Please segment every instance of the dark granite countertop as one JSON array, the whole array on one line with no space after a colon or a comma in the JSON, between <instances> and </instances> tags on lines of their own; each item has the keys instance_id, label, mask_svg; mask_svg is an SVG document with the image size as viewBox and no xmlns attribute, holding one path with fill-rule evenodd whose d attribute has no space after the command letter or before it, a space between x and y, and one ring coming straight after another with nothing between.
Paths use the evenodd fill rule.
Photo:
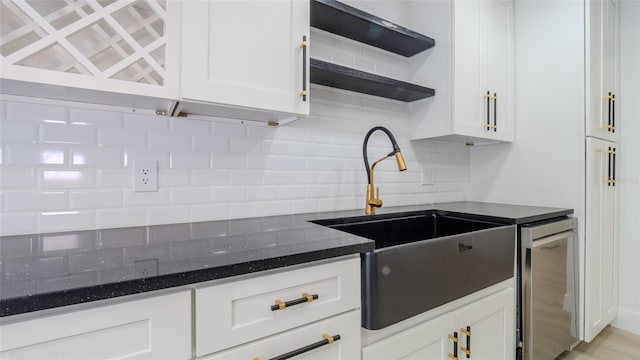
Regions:
<instances>
[{"instance_id":1,"label":"dark granite countertop","mask_svg":"<svg viewBox=\"0 0 640 360\"><path fill-rule=\"evenodd\" d=\"M46 309L169 288L341 256L374 250L373 241L314 224L308 221L346 217L364 217L363 210L341 211L180 224L0 237L0 313L2 317ZM508 224L522 224L572 214L572 209L565 209L469 202L459 202L412 206L378 208L378 214L385 214L435 209L451 213L464 214Z\"/></svg>"}]
</instances>

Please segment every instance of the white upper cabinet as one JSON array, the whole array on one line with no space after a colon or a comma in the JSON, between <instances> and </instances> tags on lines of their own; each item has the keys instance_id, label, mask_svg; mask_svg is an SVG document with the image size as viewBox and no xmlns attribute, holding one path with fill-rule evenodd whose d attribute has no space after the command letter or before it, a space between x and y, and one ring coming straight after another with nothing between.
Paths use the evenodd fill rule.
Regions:
<instances>
[{"instance_id":1,"label":"white upper cabinet","mask_svg":"<svg viewBox=\"0 0 640 360\"><path fill-rule=\"evenodd\" d=\"M182 1L181 99L187 102L182 108L184 112L197 114L202 110L195 103L221 104L275 113L271 120L276 121L309 113L309 97L302 92L308 89L309 49L306 44L309 34L309 1L240 1L218 0L214 1Z\"/></svg>"},{"instance_id":2,"label":"white upper cabinet","mask_svg":"<svg viewBox=\"0 0 640 360\"><path fill-rule=\"evenodd\" d=\"M179 31L177 22L171 16L178 6L176 2L156 0L120 1L39 1L3 0L1 4L0 57L2 93L161 110L168 110L171 103L168 99L177 98L177 54L175 35Z\"/></svg>"},{"instance_id":3,"label":"white upper cabinet","mask_svg":"<svg viewBox=\"0 0 640 360\"><path fill-rule=\"evenodd\" d=\"M443 10L439 4L418 4L418 11L442 28L448 26L450 33L436 38L441 40L431 56L426 58L424 67L418 77L424 77L438 89L438 96L445 97L447 101L434 100L433 104L426 103L416 105L412 115L413 139L434 138L451 141L473 143L511 142L514 136L513 120L514 116L513 0L491 0L485 1L451 1L451 9ZM442 67L442 59L447 59L450 64L450 74L432 68L435 66ZM419 29L437 34L439 29ZM447 10L451 14L444 14ZM444 19L451 19L449 23Z\"/></svg>"},{"instance_id":4,"label":"white upper cabinet","mask_svg":"<svg viewBox=\"0 0 640 360\"><path fill-rule=\"evenodd\" d=\"M618 21L618 5L615 0L595 0L587 2L586 13L587 33L586 37L587 57L587 83L588 103L586 129L586 135L612 141L619 141L619 120L616 113L618 93L619 46Z\"/></svg>"}]
</instances>

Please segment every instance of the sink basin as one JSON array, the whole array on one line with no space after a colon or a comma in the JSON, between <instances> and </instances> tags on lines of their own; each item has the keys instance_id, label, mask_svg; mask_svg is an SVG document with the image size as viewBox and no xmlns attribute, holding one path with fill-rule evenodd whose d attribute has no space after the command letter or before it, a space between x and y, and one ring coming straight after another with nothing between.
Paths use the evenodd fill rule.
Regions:
<instances>
[{"instance_id":1,"label":"sink basin","mask_svg":"<svg viewBox=\"0 0 640 360\"><path fill-rule=\"evenodd\" d=\"M510 278L514 276L516 230L514 225L507 225L459 216L433 210L416 212L320 220L312 222L375 241L375 251L362 254L362 327L373 330L380 329Z\"/></svg>"}]
</instances>

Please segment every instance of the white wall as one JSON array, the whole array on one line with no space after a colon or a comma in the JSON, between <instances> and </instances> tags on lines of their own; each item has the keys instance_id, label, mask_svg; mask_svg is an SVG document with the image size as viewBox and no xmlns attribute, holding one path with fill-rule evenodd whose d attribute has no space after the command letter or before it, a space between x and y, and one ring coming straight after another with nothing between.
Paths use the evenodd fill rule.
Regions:
<instances>
[{"instance_id":1,"label":"white wall","mask_svg":"<svg viewBox=\"0 0 640 360\"><path fill-rule=\"evenodd\" d=\"M640 91L639 85L640 81L640 2L632 0L621 1L621 65L620 104L621 131L619 175L620 197L619 248L619 315L615 322L616 326L640 335L640 272L637 263L640 258L640 223L638 219L640 212Z\"/></svg>"},{"instance_id":2,"label":"white wall","mask_svg":"<svg viewBox=\"0 0 640 360\"><path fill-rule=\"evenodd\" d=\"M386 126L395 134L407 161L408 171L399 173L392 159L377 166L376 179L385 206L466 200L469 187L469 151L463 146L434 142L410 142L407 107L404 103L319 87L312 87L311 116L277 129L247 125L139 115L69 106L32 104L12 100L0 102L0 235L174 223L334 210L364 208L366 180L361 150L364 135L374 125ZM312 34L312 56L368 71L402 79L407 77L407 60L403 57L318 31ZM132 193L132 159L157 159L159 166L159 191L152 193ZM390 142L381 132L371 137L369 156L373 161L389 152ZM421 177L423 168L432 174L433 185L423 186Z\"/></svg>"}]
</instances>

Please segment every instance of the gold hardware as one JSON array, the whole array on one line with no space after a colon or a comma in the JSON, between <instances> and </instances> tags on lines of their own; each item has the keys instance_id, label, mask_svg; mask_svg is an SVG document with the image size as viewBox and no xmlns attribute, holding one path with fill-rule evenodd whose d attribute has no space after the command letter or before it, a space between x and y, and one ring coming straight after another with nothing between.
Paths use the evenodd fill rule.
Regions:
<instances>
[{"instance_id":1,"label":"gold hardware","mask_svg":"<svg viewBox=\"0 0 640 360\"><path fill-rule=\"evenodd\" d=\"M306 41L303 41L301 42L299 47L302 48L306 47L307 45L308 47L308 41L304 40Z\"/></svg>"},{"instance_id":2,"label":"gold hardware","mask_svg":"<svg viewBox=\"0 0 640 360\"><path fill-rule=\"evenodd\" d=\"M603 100L610 100L615 101L615 97L610 95L609 96L605 96L604 95Z\"/></svg>"},{"instance_id":3,"label":"gold hardware","mask_svg":"<svg viewBox=\"0 0 640 360\"><path fill-rule=\"evenodd\" d=\"M307 293L302 293L302 297L305 297L307 300L307 302L312 302L314 300L312 295L311 295Z\"/></svg>"},{"instance_id":4,"label":"gold hardware","mask_svg":"<svg viewBox=\"0 0 640 360\"><path fill-rule=\"evenodd\" d=\"M334 340L334 338L328 334L327 333L323 333L322 338L327 340L328 342L328 344L333 344Z\"/></svg>"},{"instance_id":5,"label":"gold hardware","mask_svg":"<svg viewBox=\"0 0 640 360\"><path fill-rule=\"evenodd\" d=\"M460 350L463 352L468 356L472 355L471 354L471 351L467 349L465 348L467 347L462 346L461 345Z\"/></svg>"},{"instance_id":6,"label":"gold hardware","mask_svg":"<svg viewBox=\"0 0 640 360\"><path fill-rule=\"evenodd\" d=\"M614 155L616 154L616 150L607 150L606 153L609 154L614 154Z\"/></svg>"},{"instance_id":7,"label":"gold hardware","mask_svg":"<svg viewBox=\"0 0 640 360\"><path fill-rule=\"evenodd\" d=\"M307 96L308 94L309 93L305 90L301 91L299 95L302 96Z\"/></svg>"},{"instance_id":8,"label":"gold hardware","mask_svg":"<svg viewBox=\"0 0 640 360\"><path fill-rule=\"evenodd\" d=\"M274 121L270 121L266 124L271 127L275 127L279 126L279 122Z\"/></svg>"},{"instance_id":9,"label":"gold hardware","mask_svg":"<svg viewBox=\"0 0 640 360\"><path fill-rule=\"evenodd\" d=\"M166 116L167 114L167 110L156 110L155 113L156 115L161 116Z\"/></svg>"},{"instance_id":10,"label":"gold hardware","mask_svg":"<svg viewBox=\"0 0 640 360\"><path fill-rule=\"evenodd\" d=\"M458 360L458 357L455 357L452 353L448 353L448 358L452 359L453 360Z\"/></svg>"},{"instance_id":11,"label":"gold hardware","mask_svg":"<svg viewBox=\"0 0 640 360\"><path fill-rule=\"evenodd\" d=\"M492 125L488 124L483 126L487 129L485 130L496 129L497 129L497 126L496 125Z\"/></svg>"},{"instance_id":12,"label":"gold hardware","mask_svg":"<svg viewBox=\"0 0 640 360\"><path fill-rule=\"evenodd\" d=\"M464 328L461 328L461 333L465 334L467 336L471 336L471 331Z\"/></svg>"},{"instance_id":13,"label":"gold hardware","mask_svg":"<svg viewBox=\"0 0 640 360\"><path fill-rule=\"evenodd\" d=\"M399 152L398 151L395 155L399 171L405 171L407 168L403 155Z\"/></svg>"},{"instance_id":14,"label":"gold hardware","mask_svg":"<svg viewBox=\"0 0 640 360\"><path fill-rule=\"evenodd\" d=\"M280 311L281 310L282 310L286 308L286 304L280 300L275 300L275 304L278 305Z\"/></svg>"},{"instance_id":15,"label":"gold hardware","mask_svg":"<svg viewBox=\"0 0 640 360\"><path fill-rule=\"evenodd\" d=\"M484 94L483 97L484 98L486 99L487 98L491 99L492 96L488 93L486 94Z\"/></svg>"},{"instance_id":16,"label":"gold hardware","mask_svg":"<svg viewBox=\"0 0 640 360\"><path fill-rule=\"evenodd\" d=\"M458 338L453 336L452 334L448 334L448 338L452 340L455 344L456 343L458 342Z\"/></svg>"},{"instance_id":17,"label":"gold hardware","mask_svg":"<svg viewBox=\"0 0 640 360\"><path fill-rule=\"evenodd\" d=\"M251 360L259 360L259 357L255 356L251 358L253 359Z\"/></svg>"},{"instance_id":18,"label":"gold hardware","mask_svg":"<svg viewBox=\"0 0 640 360\"><path fill-rule=\"evenodd\" d=\"M606 183L609 184L615 184L616 182L616 180L611 179L607 179Z\"/></svg>"}]
</instances>

